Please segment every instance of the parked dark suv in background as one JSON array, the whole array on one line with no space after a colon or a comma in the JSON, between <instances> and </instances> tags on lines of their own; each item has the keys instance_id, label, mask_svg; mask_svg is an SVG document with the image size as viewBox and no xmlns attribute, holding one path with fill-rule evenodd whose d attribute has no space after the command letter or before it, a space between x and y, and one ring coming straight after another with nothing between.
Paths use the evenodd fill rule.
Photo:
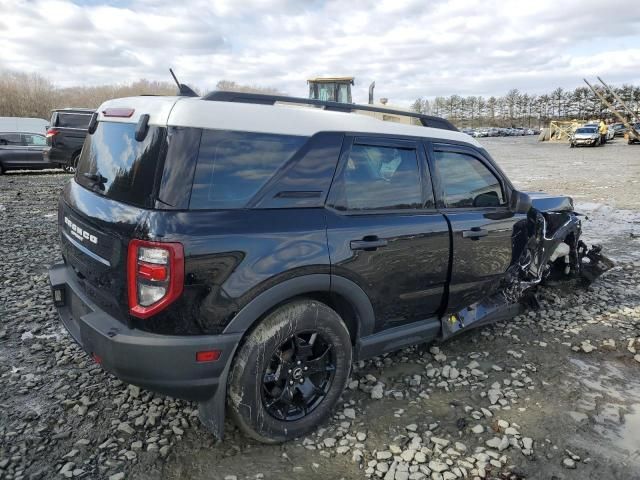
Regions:
<instances>
[{"instance_id":1,"label":"parked dark suv in background","mask_svg":"<svg viewBox=\"0 0 640 480\"><path fill-rule=\"evenodd\" d=\"M59 201L58 218L63 261L49 270L54 302L69 333L99 364L125 381L165 394L199 401L200 419L220 436L226 409L245 433L262 442L279 442L303 435L329 416L347 382L352 360L368 358L413 344L447 338L465 329L520 313L529 288L546 279L592 278L608 267L605 259L579 241L581 224L568 197L519 193L479 143L439 118L375 107L262 95L215 92L204 97L135 97L108 101L94 114L74 179L66 185ZM368 115L382 111L417 117L423 126L386 122Z\"/></svg>"},{"instance_id":2,"label":"parked dark suv in background","mask_svg":"<svg viewBox=\"0 0 640 480\"><path fill-rule=\"evenodd\" d=\"M44 152L45 159L51 163L60 164L66 171L70 172L75 169L87 132L88 125L94 110L81 108L66 108L62 109L53 110L50 122L50 126L46 135L47 147Z\"/></svg>"}]
</instances>

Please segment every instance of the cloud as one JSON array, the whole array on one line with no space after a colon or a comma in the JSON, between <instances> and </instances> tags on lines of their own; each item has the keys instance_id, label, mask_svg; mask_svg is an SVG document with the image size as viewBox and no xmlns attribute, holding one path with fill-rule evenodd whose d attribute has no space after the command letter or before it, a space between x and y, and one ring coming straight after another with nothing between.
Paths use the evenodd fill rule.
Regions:
<instances>
[{"instance_id":1,"label":"cloud","mask_svg":"<svg viewBox=\"0 0 640 480\"><path fill-rule=\"evenodd\" d=\"M511 88L537 93L559 87L572 88L580 84L582 77L600 75L614 83L640 83L640 10L629 8L628 0L614 0L604 3L591 0L537 1L490 0L480 3L463 0L442 1L402 0L353 1L245 0L170 0L137 0L116 2L48 0L24 1L0 0L0 68L41 73L60 86L128 82L143 78L168 81L168 67L175 67L181 81L208 90L221 79L277 88L293 95L307 95L306 78L322 75L355 75L354 100L366 102L368 83L376 80L376 95L389 97L392 103L407 104L419 96L503 94Z\"/></svg>"}]
</instances>

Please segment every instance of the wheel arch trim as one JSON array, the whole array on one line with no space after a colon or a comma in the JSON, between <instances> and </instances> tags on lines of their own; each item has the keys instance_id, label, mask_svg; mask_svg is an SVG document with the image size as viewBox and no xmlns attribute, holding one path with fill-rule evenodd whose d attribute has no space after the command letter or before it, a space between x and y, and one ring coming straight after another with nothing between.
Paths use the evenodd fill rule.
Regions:
<instances>
[{"instance_id":1,"label":"wheel arch trim","mask_svg":"<svg viewBox=\"0 0 640 480\"><path fill-rule=\"evenodd\" d=\"M374 331L374 314L372 305L366 293L354 282L343 277L327 274L311 274L297 277L283 281L261 293L242 308L225 328L223 333L245 333L266 313L273 308L282 303L301 295L320 292L339 295L349 302L357 315L357 338L369 335Z\"/></svg>"}]
</instances>

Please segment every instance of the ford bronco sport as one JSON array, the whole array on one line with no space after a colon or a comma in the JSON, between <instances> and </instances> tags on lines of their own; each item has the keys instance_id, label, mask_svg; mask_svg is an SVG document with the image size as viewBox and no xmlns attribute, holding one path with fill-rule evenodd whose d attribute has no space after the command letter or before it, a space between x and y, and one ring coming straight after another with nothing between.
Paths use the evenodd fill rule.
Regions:
<instances>
[{"instance_id":1,"label":"ford bronco sport","mask_svg":"<svg viewBox=\"0 0 640 480\"><path fill-rule=\"evenodd\" d=\"M54 302L69 333L96 362L126 382L172 396L198 401L201 420L220 437L227 412L245 433L262 442L279 442L303 435L328 417L349 378L351 361L383 354L412 344L446 339L465 329L512 316L536 300L531 287L545 280L594 278L611 265L596 249L588 250L579 238L581 225L570 198L518 192L480 144L442 119L408 112L394 112L416 117L423 126L385 122L366 114L386 109L288 97L217 92L201 97L136 97L107 101L93 116L74 178L65 187L59 199L58 219L63 261L49 270Z\"/></svg>"}]
</instances>

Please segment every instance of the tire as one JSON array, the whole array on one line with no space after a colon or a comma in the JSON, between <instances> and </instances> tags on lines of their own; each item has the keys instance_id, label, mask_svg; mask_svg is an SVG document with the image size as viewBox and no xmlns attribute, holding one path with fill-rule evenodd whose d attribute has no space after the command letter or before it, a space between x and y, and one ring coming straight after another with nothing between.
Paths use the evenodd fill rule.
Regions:
<instances>
[{"instance_id":1,"label":"tire","mask_svg":"<svg viewBox=\"0 0 640 480\"><path fill-rule=\"evenodd\" d=\"M572 143L570 143L570 148L574 148L576 146Z\"/></svg>"},{"instance_id":2,"label":"tire","mask_svg":"<svg viewBox=\"0 0 640 480\"><path fill-rule=\"evenodd\" d=\"M267 315L245 339L234 359L229 376L227 403L230 416L247 436L264 443L278 443L303 436L329 417L348 381L352 358L352 347L349 332L338 314L326 305L315 300L303 299L286 304Z\"/></svg>"},{"instance_id":3,"label":"tire","mask_svg":"<svg viewBox=\"0 0 640 480\"><path fill-rule=\"evenodd\" d=\"M76 154L72 159L71 165L65 165L62 167L65 172L70 173L74 173L76 169L79 158L79 154Z\"/></svg>"}]
</instances>

